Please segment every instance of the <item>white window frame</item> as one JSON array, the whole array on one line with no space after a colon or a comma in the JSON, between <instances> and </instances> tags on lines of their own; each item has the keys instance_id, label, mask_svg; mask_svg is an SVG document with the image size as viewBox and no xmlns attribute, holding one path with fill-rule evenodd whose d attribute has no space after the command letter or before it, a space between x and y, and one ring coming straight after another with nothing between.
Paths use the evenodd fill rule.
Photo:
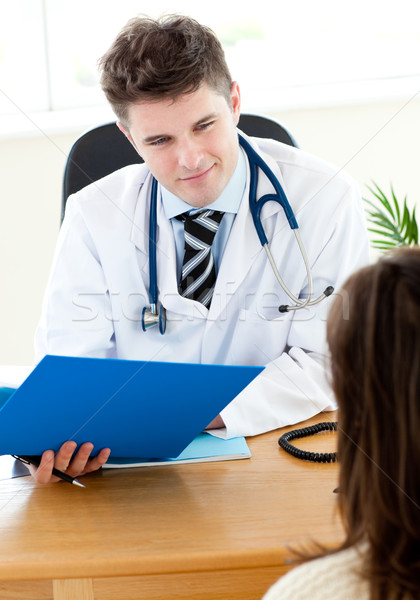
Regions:
<instances>
[{"instance_id":1,"label":"white window frame","mask_svg":"<svg viewBox=\"0 0 420 600\"><path fill-rule=\"evenodd\" d=\"M226 47L226 56L234 78L238 80L242 91L242 111L271 114L297 109L410 99L420 95L420 69L417 64L420 36L417 42L413 32L419 21L410 18L407 12L417 10L420 17L420 4L414 0L400 0L404 6L385 0L357 0L361 5L355 7L355 0L343 11L343 4L328 0L288 2L276 2L276 14L273 23L264 22L267 30L272 29L268 40L242 39L235 45ZM92 99L81 90L74 91L74 105L66 108L65 103L72 83L61 82L61 89L54 91L54 84L62 64L65 72L71 67L65 60L53 62L61 37L71 39L77 27L69 21L67 32L61 32L53 25L63 8L74 11L75 21L82 18L84 37L80 36L85 42L94 31L88 31L94 21L100 27L100 17L93 9L100 5L104 11L115 10L115 0L59 0L14 0L14 5L27 6L34 12L37 7L39 17L34 24L43 35L44 58L40 58L39 48L33 55L26 49L29 70L32 62L41 67L37 83L42 90L43 106L38 103L33 109L20 106L21 100L15 102L12 93L0 88L0 102L9 101L14 110L9 114L0 114L0 139L65 133L89 127L115 118L104 98L97 104L92 105ZM241 11L235 10L235 2L226 13L226 0L221 0L217 18L217 0L210 5L199 5L191 0L183 0L177 4L183 7L185 12L214 28L222 40L224 34L220 24L220 14L224 16L233 28L240 26L246 15L267 13L269 17L274 5L270 0L260 0L257 8L254 1L242 0ZM342 47L342 60L347 61L343 76L328 81L329 73L341 68L331 41L339 41L339 32L333 29L343 13L349 28L348 44ZM338 5L329 25L325 16L325 35L318 34L320 58L312 65L313 56L304 43L311 33L311 19L317 22L313 27L323 28L324 21L323 8L326 14L334 11L334 5ZM135 15L133 8L139 4L133 0L120 0L119 5L125 9L112 24L112 38L128 15ZM387 46L387 40L375 39L373 32L375 18L383 18L384 30L393 32L395 23L395 38ZM393 67L393 60L400 51L405 53L404 68ZM0 0L1 14L11 5L11 0ZM261 51L266 58L261 64L254 56ZM312 13L305 16L298 13L303 6ZM311 70L319 71L311 81ZM404 37L401 33L406 26L408 34ZM382 65L380 51L386 54ZM408 21L405 25L401 19L403 14ZM83 54L83 43L79 39L80 50ZM374 41L369 52L371 35ZM11 23L11 30L19 24ZM322 18L316 21L318 11ZM87 6L91 11L86 17ZM86 8L80 15L82 5ZM28 84L29 100L31 88Z\"/></svg>"}]
</instances>

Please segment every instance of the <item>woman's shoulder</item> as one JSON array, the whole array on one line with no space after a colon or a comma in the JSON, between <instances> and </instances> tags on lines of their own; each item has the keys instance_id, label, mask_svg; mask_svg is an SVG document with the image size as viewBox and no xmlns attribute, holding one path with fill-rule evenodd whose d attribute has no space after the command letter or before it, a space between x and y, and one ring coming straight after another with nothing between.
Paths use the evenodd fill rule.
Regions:
<instances>
[{"instance_id":1,"label":"woman's shoulder","mask_svg":"<svg viewBox=\"0 0 420 600\"><path fill-rule=\"evenodd\" d=\"M363 554L359 549L350 548L303 564L289 572L270 588L263 600L324 600L332 598L336 600L364 600L369 598L367 582L360 577L360 573L363 562Z\"/></svg>"}]
</instances>

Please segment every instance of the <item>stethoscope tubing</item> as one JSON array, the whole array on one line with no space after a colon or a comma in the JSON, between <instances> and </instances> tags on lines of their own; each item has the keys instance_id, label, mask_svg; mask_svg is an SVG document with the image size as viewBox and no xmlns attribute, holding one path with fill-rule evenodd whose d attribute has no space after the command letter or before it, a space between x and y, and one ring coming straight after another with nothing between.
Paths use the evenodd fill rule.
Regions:
<instances>
[{"instance_id":1,"label":"stethoscope tubing","mask_svg":"<svg viewBox=\"0 0 420 600\"><path fill-rule=\"evenodd\" d=\"M158 185L157 181L153 176L152 180L149 225L149 269L150 273L149 294L149 300L152 306L157 305L158 299L157 274L157 248L156 244L157 242L156 238L157 232L157 191Z\"/></svg>"},{"instance_id":2,"label":"stethoscope tubing","mask_svg":"<svg viewBox=\"0 0 420 600\"><path fill-rule=\"evenodd\" d=\"M333 292L333 288L329 287L316 299L312 299L313 293L313 280L310 266L306 251L299 232L299 227L292 208L279 181L267 164L243 136L239 135L239 142L247 154L250 168L249 205L255 228L277 280L282 288L295 305L283 305L278 308L280 312L294 311L316 305ZM262 207L270 200L280 204L297 241L306 270L308 283L308 294L306 299L302 300L296 297L284 282L274 261L262 223L261 216ZM258 167L263 172L275 190L276 194L266 194L257 201L258 174Z\"/></svg>"}]
</instances>

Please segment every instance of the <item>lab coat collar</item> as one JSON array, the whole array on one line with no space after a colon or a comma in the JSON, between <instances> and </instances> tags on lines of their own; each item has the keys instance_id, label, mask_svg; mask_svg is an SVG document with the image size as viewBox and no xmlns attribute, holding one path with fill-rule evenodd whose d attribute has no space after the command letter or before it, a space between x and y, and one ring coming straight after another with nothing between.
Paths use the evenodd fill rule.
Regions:
<instances>
[{"instance_id":1,"label":"lab coat collar","mask_svg":"<svg viewBox=\"0 0 420 600\"><path fill-rule=\"evenodd\" d=\"M251 138L241 131L237 130L263 159L277 178L279 182L288 197L287 191L278 163L268 154L263 152L258 145L258 138ZM258 180L257 197L259 198L268 193L273 193L274 191L271 184L261 170L258 170L259 175ZM278 202L267 202L263 208L261 219L263 220L283 210ZM249 163L247 159L247 188L243 200L249 208L249 190L250 174ZM285 225L288 223L285 217Z\"/></svg>"}]
</instances>

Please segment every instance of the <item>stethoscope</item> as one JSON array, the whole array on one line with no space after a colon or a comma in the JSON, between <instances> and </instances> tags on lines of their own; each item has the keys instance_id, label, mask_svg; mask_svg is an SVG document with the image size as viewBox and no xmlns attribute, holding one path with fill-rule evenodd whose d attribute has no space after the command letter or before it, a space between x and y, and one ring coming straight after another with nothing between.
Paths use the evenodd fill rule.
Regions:
<instances>
[{"instance_id":1,"label":"stethoscope","mask_svg":"<svg viewBox=\"0 0 420 600\"><path fill-rule=\"evenodd\" d=\"M239 133L239 143L247 154L250 170L249 205L255 228L261 244L264 249L277 280L282 288L294 304L288 305L281 305L278 310L282 313L298 310L315 305L332 294L335 289L329 285L318 298L313 299L313 283L311 271L307 255L301 239L298 225L293 211L277 178L267 164L245 139ZM268 241L261 220L261 211L264 205L270 201L278 202L282 207L289 224L296 238L306 269L308 284L308 295L306 299L302 300L295 296L282 280L268 245ZM150 281L149 292L150 307L143 307L142 316L142 327L144 331L158 324L160 333L164 335L166 328L166 310L162 305L158 306L157 268L156 264L157 250L157 182L154 177L152 181L149 228L149 277ZM275 194L266 194L257 201L258 168L264 173L275 190Z\"/></svg>"}]
</instances>

